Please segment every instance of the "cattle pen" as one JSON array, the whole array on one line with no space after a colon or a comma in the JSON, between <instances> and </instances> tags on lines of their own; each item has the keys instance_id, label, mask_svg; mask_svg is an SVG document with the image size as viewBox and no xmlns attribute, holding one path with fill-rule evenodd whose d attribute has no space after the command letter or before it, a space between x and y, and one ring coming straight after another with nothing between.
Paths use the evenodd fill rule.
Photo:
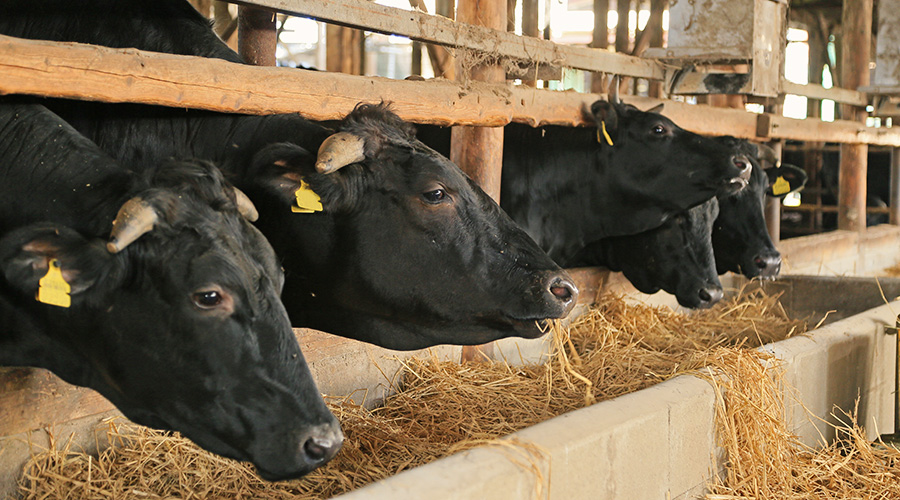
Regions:
<instances>
[{"instance_id":1,"label":"cattle pen","mask_svg":"<svg viewBox=\"0 0 900 500\"><path fill-rule=\"evenodd\" d=\"M426 13L424 1L410 0L411 10L364 0L255 0L240 2L236 21L241 55L254 66L196 57L0 36L0 94L18 94L251 114L298 113L312 120L339 120L361 103L389 102L399 117L412 123L455 127L450 158L495 198L499 197L503 125L583 127L594 125L585 112L617 75L623 101L643 110L665 103L664 114L689 131L710 136L728 135L770 145L778 154L799 151L810 179L819 179L825 143L841 152L837 204L829 209L823 202L821 183L810 187L814 203L791 208L770 200L766 213L769 231L784 259L782 274L793 275L772 285L787 288L786 300L810 302L795 308L797 315L838 309L844 318L809 336L768 346L786 365L800 402L816 416L826 420L836 404L845 409L860 395L862 423L883 434L893 432L895 348L888 331L897 313L880 298L900 295L891 279L880 294L863 277L877 276L900 260L900 128L888 126L900 89L900 78L869 81L870 68L900 67L900 52L881 48L899 26L900 0L846 2L830 2L817 12L815 2L747 0L744 22L753 45L746 54L715 54L712 47L681 48L663 45L663 11L672 41L674 0L580 2L596 12L609 12L611 2L622 17L649 10L649 22L632 35L615 33L615 51L608 46L612 28L605 27L606 16L595 15L597 38L589 47L550 41L537 31L538 0L500 0L456 0L437 0L436 14ZM545 448L551 458L537 466L547 478L545 496L556 498L695 498L702 494L711 471L722 468L711 423L715 409L715 388L696 378L681 377L617 401L597 405L528 430L517 437ZM11 492L29 450L75 432L84 444L94 440L89 430L116 410L96 392L66 384L45 370L0 367L0 498ZM346 496L352 498L533 498L535 474L487 448L469 451ZM399 370L409 353L400 353L302 328L296 336L324 394L365 394L369 403L385 396L385 377ZM449 78L399 80L360 74L362 43L356 30L405 37L427 46L431 66ZM328 41L328 50L339 55L326 72L273 67L277 41L276 14L311 18L343 31ZM785 80L783 54L788 26L809 29L810 67L821 62L814 50L828 54L829 32L841 27L838 54L828 64L841 69L840 85L822 86L822 72L809 69L807 85ZM616 291L656 304L675 304L670 295L641 296L621 274L600 268L570 269L581 292L578 304L588 307L601 292ZM473 360L482 356L540 358L548 347L544 341L504 340L493 344L469 347L440 346L431 351L444 359ZM867 207L866 159L869 147L890 152L890 198L883 209ZM836 230L782 239L782 224L798 218L815 227L829 211L837 214ZM585 92L541 89L532 82L558 80L570 70L587 82ZM806 97L809 114L802 120L782 114L786 95ZM825 426L798 418L791 424L810 446ZM725 91L709 86L709 74L738 75ZM823 99L840 104L838 119L820 119ZM890 224L866 227L866 215L888 212ZM877 16L878 60L869 55L874 46L873 11ZM764 31L772 15L784 23L773 34ZM610 486L598 494L584 478ZM674 445L696 437L696 446L683 450ZM722 18L699 18L713 30ZM194 5L211 13L211 3L199 1ZM742 279L731 275L726 281L737 288ZM848 304L861 295L874 300Z\"/></svg>"}]
</instances>

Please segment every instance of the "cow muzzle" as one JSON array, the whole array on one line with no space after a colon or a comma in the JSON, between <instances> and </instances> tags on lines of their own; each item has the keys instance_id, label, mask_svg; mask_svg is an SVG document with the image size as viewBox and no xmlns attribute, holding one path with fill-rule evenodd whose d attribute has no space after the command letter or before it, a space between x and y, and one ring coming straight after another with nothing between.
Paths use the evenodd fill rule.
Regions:
<instances>
[{"instance_id":1,"label":"cow muzzle","mask_svg":"<svg viewBox=\"0 0 900 500\"><path fill-rule=\"evenodd\" d=\"M344 437L337 420L310 427L297 437L295 448L287 457L283 456L279 457L271 456L263 462L252 460L260 477L269 481L276 481L297 478L324 464L333 458L341 448Z\"/></svg>"},{"instance_id":2,"label":"cow muzzle","mask_svg":"<svg viewBox=\"0 0 900 500\"><path fill-rule=\"evenodd\" d=\"M781 254L777 252L762 252L755 256L753 260L755 268L758 272L759 276L764 279L772 279L779 274L782 262Z\"/></svg>"}]
</instances>

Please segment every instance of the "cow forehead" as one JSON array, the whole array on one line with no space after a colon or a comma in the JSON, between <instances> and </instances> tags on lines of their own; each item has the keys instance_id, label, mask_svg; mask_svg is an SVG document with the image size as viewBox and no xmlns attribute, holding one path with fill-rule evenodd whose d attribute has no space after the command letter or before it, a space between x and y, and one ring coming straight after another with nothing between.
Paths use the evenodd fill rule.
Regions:
<instances>
[{"instance_id":1,"label":"cow forehead","mask_svg":"<svg viewBox=\"0 0 900 500\"><path fill-rule=\"evenodd\" d=\"M404 176L408 181L413 182L420 180L434 180L444 182L446 187L458 190L463 189L468 185L466 176L460 168L442 155L418 141L414 141L403 144L396 144L395 147L405 149L410 152L409 159L402 165L393 165L403 169Z\"/></svg>"}]
</instances>

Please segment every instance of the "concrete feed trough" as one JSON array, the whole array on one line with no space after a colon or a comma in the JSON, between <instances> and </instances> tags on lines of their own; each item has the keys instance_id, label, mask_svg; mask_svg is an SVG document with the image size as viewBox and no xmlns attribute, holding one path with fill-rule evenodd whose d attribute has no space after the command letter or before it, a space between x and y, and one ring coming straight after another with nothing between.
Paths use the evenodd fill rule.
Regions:
<instances>
[{"instance_id":1,"label":"concrete feed trough","mask_svg":"<svg viewBox=\"0 0 900 500\"><path fill-rule=\"evenodd\" d=\"M655 386L561 416L513 434L509 438L516 447L489 446L473 449L403 473L339 497L343 500L452 499L603 499L684 499L701 497L713 472L724 468L724 459L715 442L715 394L711 383L687 374ZM817 445L822 437L834 438L834 430L815 416L832 422L831 412L836 408L851 410L859 396L859 422L867 428L870 436L893 431L895 336L886 334L884 327L894 325L900 305L885 305L864 311L881 301L878 286L872 278L826 278L794 276L775 282L774 287L785 290L784 302L790 314L822 316L823 295L830 299L830 308L847 317L801 336L762 347L784 362L787 383L794 388L799 401L786 394L788 423L807 445ZM881 284L889 298L900 294L900 279L882 279ZM810 417L800 406L808 408L815 417Z\"/></svg>"}]
</instances>

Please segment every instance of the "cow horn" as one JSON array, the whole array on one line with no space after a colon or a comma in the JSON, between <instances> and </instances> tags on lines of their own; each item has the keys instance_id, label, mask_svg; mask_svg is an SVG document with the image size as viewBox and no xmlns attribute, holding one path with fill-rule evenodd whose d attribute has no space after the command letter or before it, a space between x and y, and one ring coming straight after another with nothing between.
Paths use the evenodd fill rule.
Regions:
<instances>
[{"instance_id":1,"label":"cow horn","mask_svg":"<svg viewBox=\"0 0 900 500\"><path fill-rule=\"evenodd\" d=\"M326 174L331 173L345 166L365 159L364 147L365 143L363 139L357 136L347 132L339 132L330 136L323 142L318 151L316 165L316 170L320 173Z\"/></svg>"},{"instance_id":2,"label":"cow horn","mask_svg":"<svg viewBox=\"0 0 900 500\"><path fill-rule=\"evenodd\" d=\"M259 215L257 210L252 202L242 191L235 187L233 187L237 208L240 214L246 219L251 222L255 222L258 218Z\"/></svg>"},{"instance_id":3,"label":"cow horn","mask_svg":"<svg viewBox=\"0 0 900 500\"><path fill-rule=\"evenodd\" d=\"M756 144L757 148L757 157L760 163L762 164L764 169L772 168L777 166L779 162L776 151L772 148L764 144Z\"/></svg>"},{"instance_id":4,"label":"cow horn","mask_svg":"<svg viewBox=\"0 0 900 500\"><path fill-rule=\"evenodd\" d=\"M610 82L609 95L608 97L611 104L620 104L619 93L619 87L620 79L618 75L615 75Z\"/></svg>"},{"instance_id":5,"label":"cow horn","mask_svg":"<svg viewBox=\"0 0 900 500\"><path fill-rule=\"evenodd\" d=\"M120 209L114 221L107 248L110 253L118 253L144 234L152 230L158 219L158 213L150 204L138 197L127 200Z\"/></svg>"}]
</instances>

